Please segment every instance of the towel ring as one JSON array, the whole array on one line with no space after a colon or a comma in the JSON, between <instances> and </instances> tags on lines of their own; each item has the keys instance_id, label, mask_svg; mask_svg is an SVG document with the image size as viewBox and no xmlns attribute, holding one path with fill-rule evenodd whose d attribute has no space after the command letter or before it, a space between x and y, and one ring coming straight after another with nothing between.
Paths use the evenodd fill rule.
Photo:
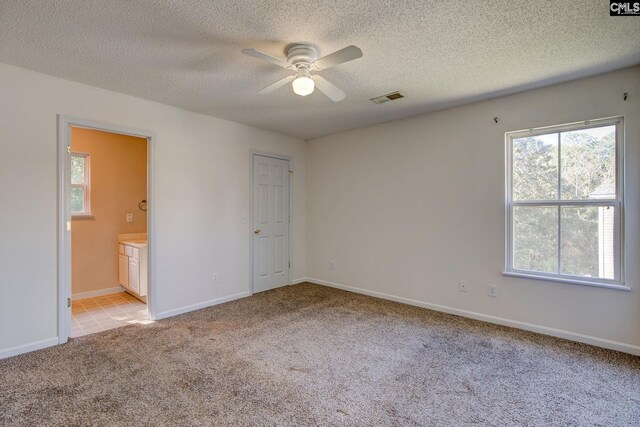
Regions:
<instances>
[{"instance_id":1,"label":"towel ring","mask_svg":"<svg viewBox=\"0 0 640 427\"><path fill-rule=\"evenodd\" d=\"M147 202L146 200L142 200L139 204L138 206L141 211L147 211Z\"/></svg>"}]
</instances>

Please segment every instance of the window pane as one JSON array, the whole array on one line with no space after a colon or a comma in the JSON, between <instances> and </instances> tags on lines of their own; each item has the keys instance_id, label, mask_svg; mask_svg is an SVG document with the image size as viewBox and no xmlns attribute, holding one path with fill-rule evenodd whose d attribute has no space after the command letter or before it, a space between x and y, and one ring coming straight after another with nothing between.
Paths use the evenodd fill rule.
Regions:
<instances>
[{"instance_id":1,"label":"window pane","mask_svg":"<svg viewBox=\"0 0 640 427\"><path fill-rule=\"evenodd\" d=\"M561 207L561 273L591 277L614 279L614 225L615 211L613 206L597 207Z\"/></svg>"},{"instance_id":2,"label":"window pane","mask_svg":"<svg viewBox=\"0 0 640 427\"><path fill-rule=\"evenodd\" d=\"M71 213L80 213L84 212L84 189L82 188L75 187L71 189Z\"/></svg>"},{"instance_id":3,"label":"window pane","mask_svg":"<svg viewBox=\"0 0 640 427\"><path fill-rule=\"evenodd\" d=\"M513 208L513 268L520 270L525 270L557 273L558 261L557 247L558 241L558 207L518 206Z\"/></svg>"},{"instance_id":4,"label":"window pane","mask_svg":"<svg viewBox=\"0 0 640 427\"><path fill-rule=\"evenodd\" d=\"M602 127L561 133L561 194L563 199L615 198L615 126Z\"/></svg>"},{"instance_id":5,"label":"window pane","mask_svg":"<svg viewBox=\"0 0 640 427\"><path fill-rule=\"evenodd\" d=\"M558 196L558 133L513 139L513 200L557 200Z\"/></svg>"},{"instance_id":6,"label":"window pane","mask_svg":"<svg viewBox=\"0 0 640 427\"><path fill-rule=\"evenodd\" d=\"M72 184L84 184L84 157L72 156L71 159L71 180Z\"/></svg>"}]
</instances>

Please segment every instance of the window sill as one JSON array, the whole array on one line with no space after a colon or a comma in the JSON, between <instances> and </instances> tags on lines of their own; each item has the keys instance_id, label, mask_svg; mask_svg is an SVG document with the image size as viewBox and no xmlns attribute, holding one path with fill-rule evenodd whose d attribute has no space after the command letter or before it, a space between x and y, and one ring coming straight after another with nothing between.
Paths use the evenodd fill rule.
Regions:
<instances>
[{"instance_id":1,"label":"window sill","mask_svg":"<svg viewBox=\"0 0 640 427\"><path fill-rule=\"evenodd\" d=\"M93 215L91 214L73 214L71 218L73 220L93 220L95 219Z\"/></svg>"},{"instance_id":2,"label":"window sill","mask_svg":"<svg viewBox=\"0 0 640 427\"><path fill-rule=\"evenodd\" d=\"M604 288L626 291L631 291L631 288L623 283L613 282L602 282L594 280L575 278L548 276L540 274L522 272L508 271L504 271L502 274L506 276L529 279L548 281L580 285Z\"/></svg>"}]
</instances>

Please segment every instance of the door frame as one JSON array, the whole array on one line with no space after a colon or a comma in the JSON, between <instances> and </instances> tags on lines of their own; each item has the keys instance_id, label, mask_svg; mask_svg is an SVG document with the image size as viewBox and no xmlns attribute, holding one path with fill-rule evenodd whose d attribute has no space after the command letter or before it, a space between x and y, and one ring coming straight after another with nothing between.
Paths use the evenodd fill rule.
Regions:
<instances>
[{"instance_id":1,"label":"door frame","mask_svg":"<svg viewBox=\"0 0 640 427\"><path fill-rule=\"evenodd\" d=\"M153 173L154 169L155 133L148 131L66 115L58 114L57 119L58 146L57 153L57 188L58 210L57 232L58 240L58 300L57 313L58 343L62 344L68 341L71 330L72 313L68 303L72 297L71 274L72 270L71 261L71 231L67 228L67 224L71 224L70 189L70 180L71 164L67 161L69 155L68 148L71 144L71 127L84 128L143 138L147 139L147 204L148 268L148 286L147 305L149 320L155 320L157 311L155 293L155 234L156 230L155 221L155 205Z\"/></svg>"},{"instance_id":2,"label":"door frame","mask_svg":"<svg viewBox=\"0 0 640 427\"><path fill-rule=\"evenodd\" d=\"M250 237L250 284L249 291L252 296L255 292L254 287L254 237L253 233L254 205L254 159L255 155L288 161L289 163L289 171L288 175L289 183L289 205L288 207L290 219L288 225L289 242L288 249L288 254L289 262L291 262L292 246L292 230L293 208L292 176L294 169L292 156L278 154L276 153L263 151L255 149L250 149L250 196L249 225L248 229ZM288 286L292 284L292 269L289 268Z\"/></svg>"}]
</instances>

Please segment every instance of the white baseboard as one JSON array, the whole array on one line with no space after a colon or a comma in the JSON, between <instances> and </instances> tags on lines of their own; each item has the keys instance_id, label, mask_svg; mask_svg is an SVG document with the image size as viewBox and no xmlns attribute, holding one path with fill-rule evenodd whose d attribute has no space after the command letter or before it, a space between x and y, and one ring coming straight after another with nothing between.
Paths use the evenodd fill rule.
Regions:
<instances>
[{"instance_id":1,"label":"white baseboard","mask_svg":"<svg viewBox=\"0 0 640 427\"><path fill-rule=\"evenodd\" d=\"M125 291L123 287L118 286L116 287L97 290L79 293L72 294L72 300L75 301L104 295L113 294Z\"/></svg>"},{"instance_id":2,"label":"white baseboard","mask_svg":"<svg viewBox=\"0 0 640 427\"><path fill-rule=\"evenodd\" d=\"M538 333L583 343L640 356L640 346L610 340L549 327L493 316L484 314L416 300L350 286L308 277L305 280L312 283L384 299L460 316Z\"/></svg>"},{"instance_id":3,"label":"white baseboard","mask_svg":"<svg viewBox=\"0 0 640 427\"><path fill-rule=\"evenodd\" d=\"M300 278L294 279L291 281L291 285L294 285L306 282L308 279L307 277L304 277Z\"/></svg>"},{"instance_id":4,"label":"white baseboard","mask_svg":"<svg viewBox=\"0 0 640 427\"><path fill-rule=\"evenodd\" d=\"M154 320L158 320L201 309L204 308L224 303L239 299L250 296L252 294L248 291L239 293L191 305L182 307L175 309L157 313Z\"/></svg>"},{"instance_id":5,"label":"white baseboard","mask_svg":"<svg viewBox=\"0 0 640 427\"><path fill-rule=\"evenodd\" d=\"M0 359L3 359L21 354L50 347L58 344L58 337L55 337L23 345L17 346L2 350L0 350Z\"/></svg>"}]
</instances>

